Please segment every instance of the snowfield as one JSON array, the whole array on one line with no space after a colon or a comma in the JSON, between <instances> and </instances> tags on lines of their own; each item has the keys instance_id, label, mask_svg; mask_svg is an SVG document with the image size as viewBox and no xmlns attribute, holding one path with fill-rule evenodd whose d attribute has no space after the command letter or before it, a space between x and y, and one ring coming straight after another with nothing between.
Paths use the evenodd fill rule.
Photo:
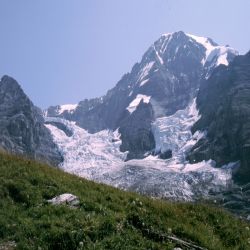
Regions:
<instances>
[{"instance_id":1,"label":"snowfield","mask_svg":"<svg viewBox=\"0 0 250 250\"><path fill-rule=\"evenodd\" d=\"M192 135L191 130L192 125L200 118L196 106L195 98L186 109L178 111L172 116L158 118L152 125L156 143L156 151L164 152L169 149L172 150L173 158L166 160L160 159L156 156L150 155L141 160L136 160L124 161L127 153L120 152L119 148L121 144L118 131L110 131L106 130L93 134L89 133L72 122L63 119L46 117L46 122L62 123L72 132L73 136L67 136L62 130L51 124L46 125L51 132L55 142L58 146L64 158L64 162L60 166L64 171L72 173L91 180L108 184L126 190L131 190L154 197L169 198L176 200L194 200L203 197L207 197L210 191L216 192L226 188L231 182L231 169L236 164L232 163L221 168L215 168L216 163L211 160L193 164L186 162L185 155L198 140L204 136L206 136L206 132L198 132Z\"/></svg>"}]
</instances>

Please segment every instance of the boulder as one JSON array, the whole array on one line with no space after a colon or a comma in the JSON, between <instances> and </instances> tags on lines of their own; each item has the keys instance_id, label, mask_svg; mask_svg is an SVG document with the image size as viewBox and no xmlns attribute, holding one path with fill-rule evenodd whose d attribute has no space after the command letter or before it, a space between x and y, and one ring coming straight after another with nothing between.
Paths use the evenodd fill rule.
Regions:
<instances>
[{"instance_id":1,"label":"boulder","mask_svg":"<svg viewBox=\"0 0 250 250\"><path fill-rule=\"evenodd\" d=\"M68 193L65 193L48 200L48 203L50 203L54 205L68 205L72 207L77 207L79 205L80 201L78 197L72 194Z\"/></svg>"}]
</instances>

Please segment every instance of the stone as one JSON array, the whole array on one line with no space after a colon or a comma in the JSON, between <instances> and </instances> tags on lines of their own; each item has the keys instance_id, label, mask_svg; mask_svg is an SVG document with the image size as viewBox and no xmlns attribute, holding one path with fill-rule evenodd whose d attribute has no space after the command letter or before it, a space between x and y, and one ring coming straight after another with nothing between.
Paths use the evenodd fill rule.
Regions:
<instances>
[{"instance_id":1,"label":"stone","mask_svg":"<svg viewBox=\"0 0 250 250\"><path fill-rule=\"evenodd\" d=\"M48 203L50 203L54 205L62 205L62 204L71 206L72 207L77 207L80 203L80 201L78 197L72 194L68 193L65 193L48 200Z\"/></svg>"}]
</instances>

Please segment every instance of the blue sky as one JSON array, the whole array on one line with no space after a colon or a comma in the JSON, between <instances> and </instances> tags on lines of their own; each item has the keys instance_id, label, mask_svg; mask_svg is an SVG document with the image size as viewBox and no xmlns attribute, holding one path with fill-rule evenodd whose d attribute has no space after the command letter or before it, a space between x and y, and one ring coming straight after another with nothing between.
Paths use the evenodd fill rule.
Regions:
<instances>
[{"instance_id":1,"label":"blue sky","mask_svg":"<svg viewBox=\"0 0 250 250\"><path fill-rule=\"evenodd\" d=\"M161 34L180 30L198 35L210 37L220 44L228 44L237 49L242 53L246 53L250 48L249 14L250 6L250 1L246 0L229 1L225 0L209 0L205 1L189 0L70 0L0 0L0 75L8 74L16 79L35 104L43 108L51 105L69 103L76 103L82 99L100 96L115 85L122 75L130 70L134 63L140 60L142 55L146 50Z\"/></svg>"}]
</instances>

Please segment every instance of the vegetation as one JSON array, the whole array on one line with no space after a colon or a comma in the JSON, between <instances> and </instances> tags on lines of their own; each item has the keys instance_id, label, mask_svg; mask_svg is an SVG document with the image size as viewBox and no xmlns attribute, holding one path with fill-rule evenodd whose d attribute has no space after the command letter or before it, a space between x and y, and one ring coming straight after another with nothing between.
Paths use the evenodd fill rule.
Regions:
<instances>
[{"instance_id":1,"label":"vegetation","mask_svg":"<svg viewBox=\"0 0 250 250\"><path fill-rule=\"evenodd\" d=\"M91 182L30 160L3 154L0 154L0 249L60 249L172 249L179 246L183 249L189 249L189 246L181 243L176 238L207 249L250 249L250 237L249 224L234 217L225 211L203 204L184 204L167 202L155 200L132 193L124 192L108 186ZM46 201L62 193L71 193L80 197L80 204L78 208L72 208L66 205L51 205Z\"/></svg>"}]
</instances>

